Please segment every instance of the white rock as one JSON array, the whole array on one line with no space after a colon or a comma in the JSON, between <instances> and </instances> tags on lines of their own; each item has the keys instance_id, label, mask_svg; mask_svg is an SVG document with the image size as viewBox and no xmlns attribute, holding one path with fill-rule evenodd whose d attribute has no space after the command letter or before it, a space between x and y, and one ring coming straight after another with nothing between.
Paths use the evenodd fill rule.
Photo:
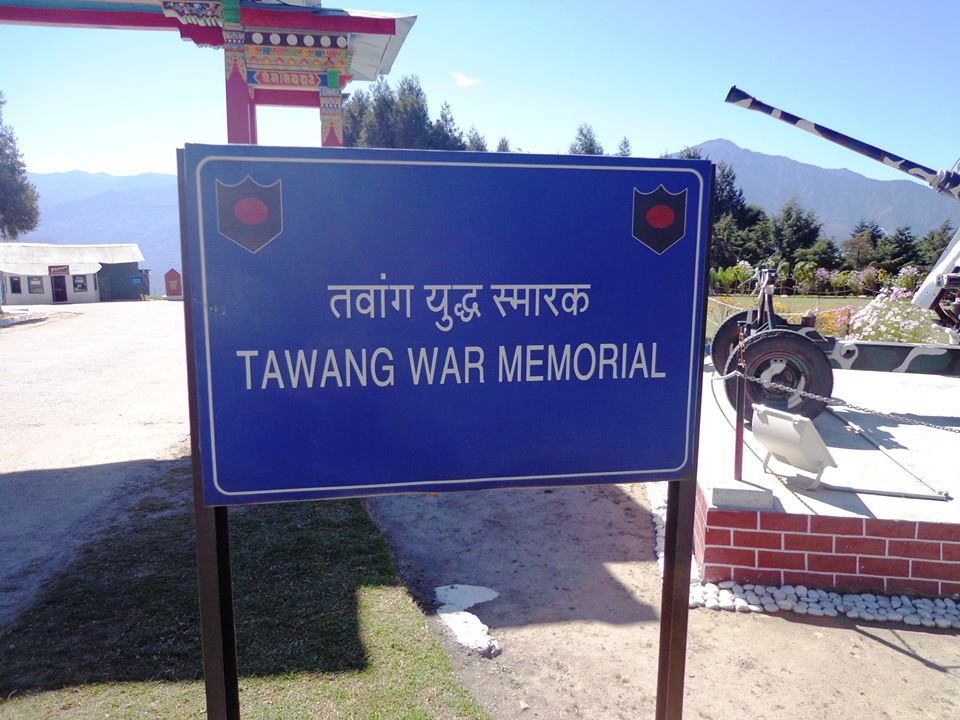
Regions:
<instances>
[{"instance_id":1,"label":"white rock","mask_svg":"<svg viewBox=\"0 0 960 720\"><path fill-rule=\"evenodd\" d=\"M960 620L953 620L951 624L951 628L954 629L960 629Z\"/></svg>"},{"instance_id":2,"label":"white rock","mask_svg":"<svg viewBox=\"0 0 960 720\"><path fill-rule=\"evenodd\" d=\"M719 602L719 606L721 610L732 611L736 608L735 607L733 600L721 598Z\"/></svg>"},{"instance_id":3,"label":"white rock","mask_svg":"<svg viewBox=\"0 0 960 720\"><path fill-rule=\"evenodd\" d=\"M694 609L703 606L703 601L691 596L688 601L688 605L689 609Z\"/></svg>"},{"instance_id":4,"label":"white rock","mask_svg":"<svg viewBox=\"0 0 960 720\"><path fill-rule=\"evenodd\" d=\"M887 614L887 619L892 622L902 622L904 617L900 612L894 611Z\"/></svg>"},{"instance_id":5,"label":"white rock","mask_svg":"<svg viewBox=\"0 0 960 720\"><path fill-rule=\"evenodd\" d=\"M892 607L895 608L900 608L903 604L899 597L894 596L890 601Z\"/></svg>"},{"instance_id":6,"label":"white rock","mask_svg":"<svg viewBox=\"0 0 960 720\"><path fill-rule=\"evenodd\" d=\"M742 586L744 591L751 591L755 588L754 584L747 583Z\"/></svg>"},{"instance_id":7,"label":"white rock","mask_svg":"<svg viewBox=\"0 0 960 720\"><path fill-rule=\"evenodd\" d=\"M837 606L837 610L842 613L846 613L852 610L853 606L845 603L841 603L841 604Z\"/></svg>"},{"instance_id":8,"label":"white rock","mask_svg":"<svg viewBox=\"0 0 960 720\"><path fill-rule=\"evenodd\" d=\"M756 604L761 600L755 593L748 591L745 596L746 601L751 604Z\"/></svg>"},{"instance_id":9,"label":"white rock","mask_svg":"<svg viewBox=\"0 0 960 720\"><path fill-rule=\"evenodd\" d=\"M743 595L744 593L744 589L741 585L737 584L736 584L731 587L732 592L736 595Z\"/></svg>"},{"instance_id":10,"label":"white rock","mask_svg":"<svg viewBox=\"0 0 960 720\"><path fill-rule=\"evenodd\" d=\"M733 588L736 582L727 580L729 581L723 581L718 584L719 589L729 589Z\"/></svg>"},{"instance_id":11,"label":"white rock","mask_svg":"<svg viewBox=\"0 0 960 720\"><path fill-rule=\"evenodd\" d=\"M931 619L925 618L921 618L921 624L925 627L933 627L935 626L935 622Z\"/></svg>"},{"instance_id":12,"label":"white rock","mask_svg":"<svg viewBox=\"0 0 960 720\"><path fill-rule=\"evenodd\" d=\"M795 591L798 597L806 597L808 590L805 586L801 585L795 586Z\"/></svg>"},{"instance_id":13,"label":"white rock","mask_svg":"<svg viewBox=\"0 0 960 720\"><path fill-rule=\"evenodd\" d=\"M952 608L957 608L957 604L953 599L949 598L944 598L944 602L947 607Z\"/></svg>"},{"instance_id":14,"label":"white rock","mask_svg":"<svg viewBox=\"0 0 960 720\"><path fill-rule=\"evenodd\" d=\"M949 619L944 617L943 618L939 618L935 620L936 626L940 628L950 628L953 622Z\"/></svg>"},{"instance_id":15,"label":"white rock","mask_svg":"<svg viewBox=\"0 0 960 720\"><path fill-rule=\"evenodd\" d=\"M785 599L787 595L783 590L778 589L773 591L772 595L775 601L779 602Z\"/></svg>"},{"instance_id":16,"label":"white rock","mask_svg":"<svg viewBox=\"0 0 960 720\"><path fill-rule=\"evenodd\" d=\"M793 601L787 599L783 599L785 600L778 601L777 605L781 610L788 611L792 610L794 605Z\"/></svg>"},{"instance_id":17,"label":"white rock","mask_svg":"<svg viewBox=\"0 0 960 720\"><path fill-rule=\"evenodd\" d=\"M719 587L714 583L707 583L703 586L705 591L710 593L715 594L719 593Z\"/></svg>"},{"instance_id":18,"label":"white rock","mask_svg":"<svg viewBox=\"0 0 960 720\"><path fill-rule=\"evenodd\" d=\"M837 617L838 613L834 606L831 605L823 609L823 614L828 617Z\"/></svg>"},{"instance_id":19,"label":"white rock","mask_svg":"<svg viewBox=\"0 0 960 720\"><path fill-rule=\"evenodd\" d=\"M747 609L752 613L762 613L763 609L760 605L756 604L748 604Z\"/></svg>"},{"instance_id":20,"label":"white rock","mask_svg":"<svg viewBox=\"0 0 960 720\"><path fill-rule=\"evenodd\" d=\"M802 602L798 602L794 605L793 610L795 613L803 615L807 613L808 609L806 603Z\"/></svg>"},{"instance_id":21,"label":"white rock","mask_svg":"<svg viewBox=\"0 0 960 720\"><path fill-rule=\"evenodd\" d=\"M851 619L856 619L860 618L858 610L854 609L850 610L846 612L846 617L850 618Z\"/></svg>"},{"instance_id":22,"label":"white rock","mask_svg":"<svg viewBox=\"0 0 960 720\"><path fill-rule=\"evenodd\" d=\"M819 617L824 615L823 609L818 605L813 605L808 608L808 614Z\"/></svg>"},{"instance_id":23,"label":"white rock","mask_svg":"<svg viewBox=\"0 0 960 720\"><path fill-rule=\"evenodd\" d=\"M868 611L863 611L859 614L861 614L861 618L867 621L874 621L876 618L874 614Z\"/></svg>"},{"instance_id":24,"label":"white rock","mask_svg":"<svg viewBox=\"0 0 960 720\"><path fill-rule=\"evenodd\" d=\"M903 620L904 623L913 626L917 626L921 624L921 618L917 615L907 615Z\"/></svg>"},{"instance_id":25,"label":"white rock","mask_svg":"<svg viewBox=\"0 0 960 720\"><path fill-rule=\"evenodd\" d=\"M773 594L775 593L780 589L774 586L767 586L764 588L767 594Z\"/></svg>"},{"instance_id":26,"label":"white rock","mask_svg":"<svg viewBox=\"0 0 960 720\"><path fill-rule=\"evenodd\" d=\"M736 611L742 613L747 613L751 612L749 604L745 603L736 607Z\"/></svg>"},{"instance_id":27,"label":"white rock","mask_svg":"<svg viewBox=\"0 0 960 720\"><path fill-rule=\"evenodd\" d=\"M861 593L861 597L866 601L874 601L876 596L870 593Z\"/></svg>"},{"instance_id":28,"label":"white rock","mask_svg":"<svg viewBox=\"0 0 960 720\"><path fill-rule=\"evenodd\" d=\"M768 613L772 613L780 611L779 605L775 603L768 602L763 604L763 610Z\"/></svg>"},{"instance_id":29,"label":"white rock","mask_svg":"<svg viewBox=\"0 0 960 720\"><path fill-rule=\"evenodd\" d=\"M705 607L709 609L720 610L720 603L716 598L710 597L705 600Z\"/></svg>"},{"instance_id":30,"label":"white rock","mask_svg":"<svg viewBox=\"0 0 960 720\"><path fill-rule=\"evenodd\" d=\"M882 607L890 607L892 603L891 602L890 598L883 596L879 596L877 600L878 605Z\"/></svg>"},{"instance_id":31,"label":"white rock","mask_svg":"<svg viewBox=\"0 0 960 720\"><path fill-rule=\"evenodd\" d=\"M940 598L934 598L933 602L936 607L941 608L945 608L946 606L944 600Z\"/></svg>"},{"instance_id":32,"label":"white rock","mask_svg":"<svg viewBox=\"0 0 960 720\"><path fill-rule=\"evenodd\" d=\"M793 594L796 592L794 586L790 585L784 585L781 589L781 591L788 595Z\"/></svg>"}]
</instances>

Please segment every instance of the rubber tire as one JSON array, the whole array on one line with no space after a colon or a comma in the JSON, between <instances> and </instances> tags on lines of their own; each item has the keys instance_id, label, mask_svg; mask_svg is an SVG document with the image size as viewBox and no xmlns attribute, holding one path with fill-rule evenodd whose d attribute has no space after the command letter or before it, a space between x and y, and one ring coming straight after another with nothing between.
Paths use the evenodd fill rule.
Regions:
<instances>
[{"instance_id":1,"label":"rubber tire","mask_svg":"<svg viewBox=\"0 0 960 720\"><path fill-rule=\"evenodd\" d=\"M741 311L727 318L720 326L714 336L711 346L711 358L714 368L718 372L723 372L733 347L737 342L739 335L739 322L746 320L748 311ZM774 315L774 328L788 325L786 319L778 315Z\"/></svg>"},{"instance_id":2,"label":"rubber tire","mask_svg":"<svg viewBox=\"0 0 960 720\"><path fill-rule=\"evenodd\" d=\"M774 330L761 331L745 340L743 354L747 377L761 377L773 361L786 361L787 367L770 380L795 388L801 385L804 391L828 398L832 396L833 384L833 371L825 355L815 342L792 330ZM758 404L814 419L827 406L824 401L792 395L748 381L746 385L745 418L752 418L752 404ZM732 406L736 408L736 392L737 378L733 377L724 381L726 395ZM725 374L737 369L738 357L731 355L724 370Z\"/></svg>"}]
</instances>

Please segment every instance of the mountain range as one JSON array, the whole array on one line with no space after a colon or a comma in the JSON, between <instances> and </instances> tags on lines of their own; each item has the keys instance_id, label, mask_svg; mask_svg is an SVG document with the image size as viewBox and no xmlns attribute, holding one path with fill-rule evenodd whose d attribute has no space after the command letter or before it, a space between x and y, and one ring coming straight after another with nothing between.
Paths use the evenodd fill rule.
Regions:
<instances>
[{"instance_id":1,"label":"mountain range","mask_svg":"<svg viewBox=\"0 0 960 720\"><path fill-rule=\"evenodd\" d=\"M906 224L919 236L948 219L960 226L960 203L938 195L920 183L909 180L877 181L844 169L826 169L780 156L767 155L742 148L727 140L717 139L696 146L711 160L732 165L747 202L774 213L793 197L805 208L814 210L823 225L823 234L842 242L859 220L874 220L889 231ZM75 243L138 243L145 257L144 266L152 271L154 293L162 286L162 274L170 268L180 268L178 197L176 176L150 173L133 176L115 176L74 171L64 173L28 174L40 194L41 224L36 230L20 237L22 242Z\"/></svg>"}]
</instances>

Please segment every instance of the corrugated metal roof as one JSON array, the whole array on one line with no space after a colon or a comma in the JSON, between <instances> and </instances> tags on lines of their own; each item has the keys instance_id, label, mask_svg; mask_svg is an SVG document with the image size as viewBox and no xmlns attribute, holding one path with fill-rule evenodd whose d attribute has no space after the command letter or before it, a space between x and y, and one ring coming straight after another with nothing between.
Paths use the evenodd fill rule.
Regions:
<instances>
[{"instance_id":1,"label":"corrugated metal roof","mask_svg":"<svg viewBox=\"0 0 960 720\"><path fill-rule=\"evenodd\" d=\"M54 265L69 265L72 274L88 274L98 272L103 264L143 262L144 258L137 244L114 244L72 245L37 243L0 243L0 272L19 275L47 275L49 266Z\"/></svg>"}]
</instances>

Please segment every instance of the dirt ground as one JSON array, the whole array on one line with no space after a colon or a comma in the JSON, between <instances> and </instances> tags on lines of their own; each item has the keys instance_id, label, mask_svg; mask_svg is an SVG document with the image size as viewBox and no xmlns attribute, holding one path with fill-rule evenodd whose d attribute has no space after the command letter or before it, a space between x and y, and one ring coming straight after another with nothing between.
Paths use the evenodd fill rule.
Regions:
<instances>
[{"instance_id":1,"label":"dirt ground","mask_svg":"<svg viewBox=\"0 0 960 720\"><path fill-rule=\"evenodd\" d=\"M432 588L453 583L489 586L501 596L472 609L503 647L502 655L487 660L460 647L436 616L433 621L463 681L495 718L652 718L654 713L659 633L660 582L654 552L654 531L642 485L460 493L431 497L382 497L369 502L373 514L388 536L401 572L424 607L433 607ZM954 720L960 716L960 638L954 633L792 615L745 615L699 609L691 611L688 643L685 717L706 720L741 717L763 720L796 716L843 720L887 718Z\"/></svg>"},{"instance_id":2,"label":"dirt ground","mask_svg":"<svg viewBox=\"0 0 960 720\"><path fill-rule=\"evenodd\" d=\"M497 720L517 718L652 718L655 704L660 584L654 553L654 530L641 485L377 498L368 505L389 538L399 569L424 608L432 608L434 587L456 583L489 586L501 596L473 609L504 648L501 656L486 660L456 645L437 617L430 618L464 682ZM0 384L5 410L0 421L0 486L5 498L0 514L0 625L5 623L111 510L113 493L157 477L187 434L182 305L162 303L117 303L65 310L63 318L0 330L5 368ZM688 645L686 717L695 719L812 717L820 720L881 718L949 720L960 718L960 638L957 633L794 616L738 615L702 610L691 611Z\"/></svg>"},{"instance_id":3,"label":"dirt ground","mask_svg":"<svg viewBox=\"0 0 960 720\"><path fill-rule=\"evenodd\" d=\"M12 620L56 569L68 561L79 546L96 535L110 513L118 512L114 498L118 492L138 493L188 449L188 425L182 303L124 302L38 307L38 311L50 313L48 320L0 328L3 369L0 380L0 495L0 627Z\"/></svg>"}]
</instances>

